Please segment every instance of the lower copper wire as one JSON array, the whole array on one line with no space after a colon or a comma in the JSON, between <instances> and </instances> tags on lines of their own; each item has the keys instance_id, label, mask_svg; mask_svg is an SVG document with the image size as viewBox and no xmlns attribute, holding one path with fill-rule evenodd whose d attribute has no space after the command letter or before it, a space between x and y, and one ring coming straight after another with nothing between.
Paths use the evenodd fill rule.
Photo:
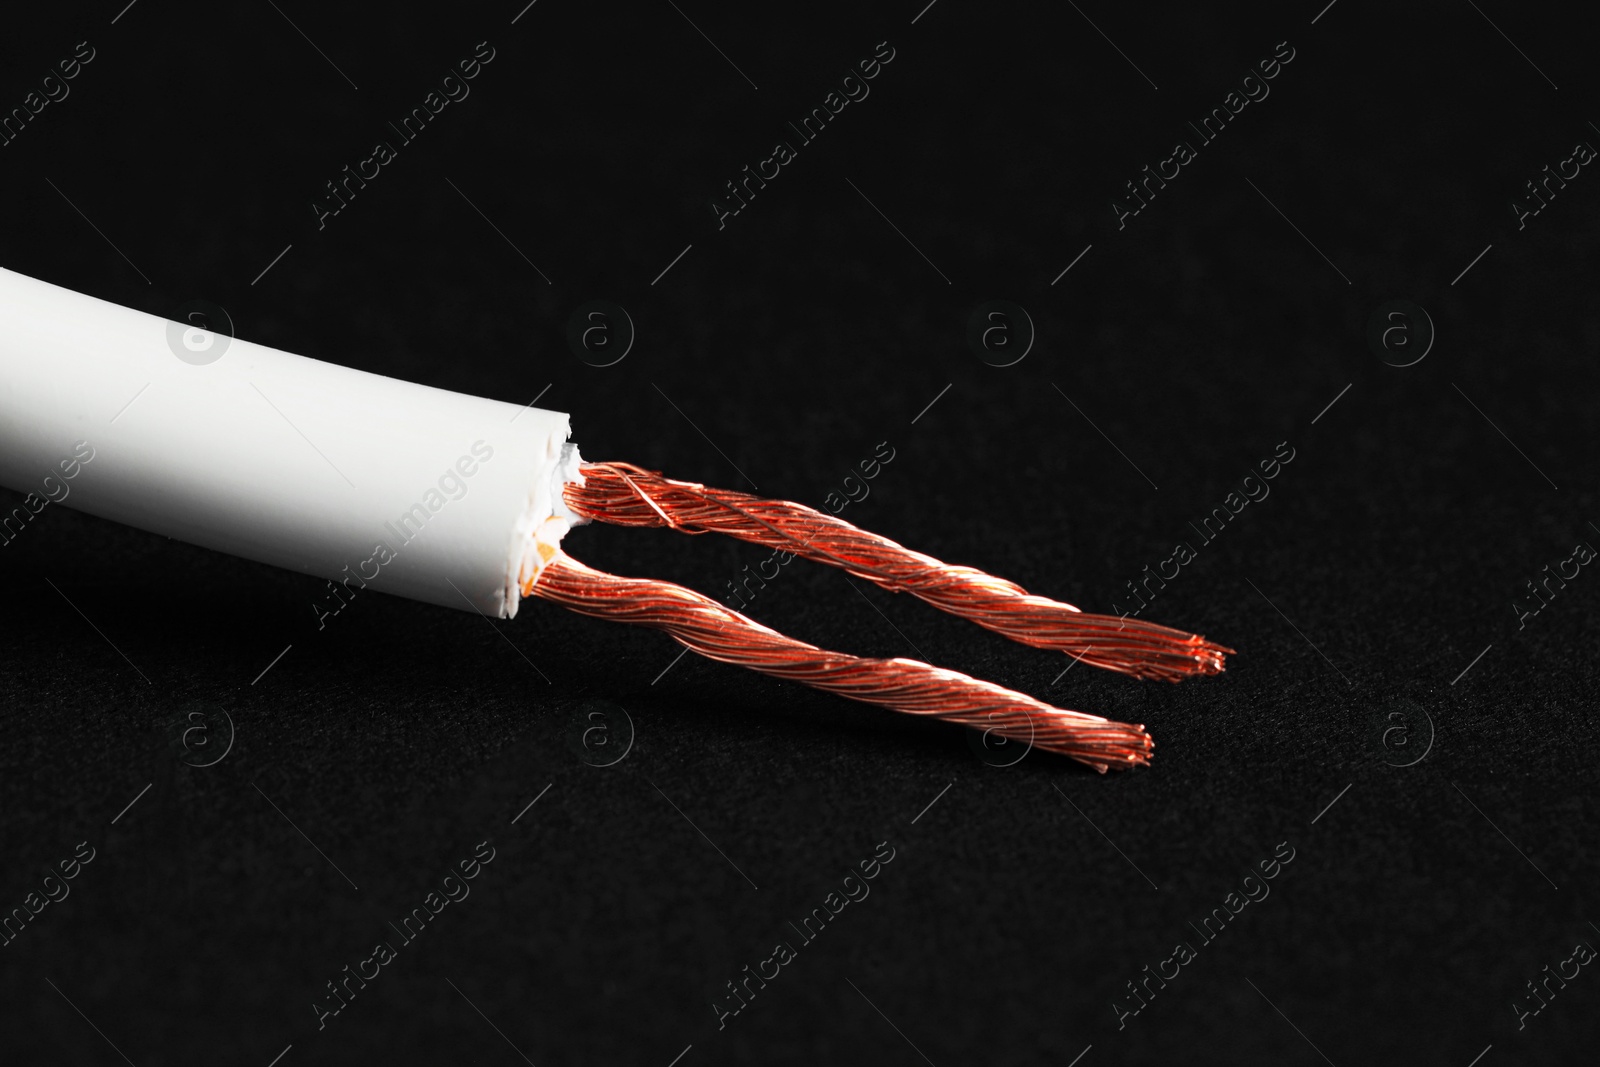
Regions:
<instances>
[{"instance_id":1,"label":"lower copper wire","mask_svg":"<svg viewBox=\"0 0 1600 1067\"><path fill-rule=\"evenodd\" d=\"M913 660L863 658L826 650L781 634L694 591L666 581L622 577L600 572L559 551L524 592L586 615L663 630L681 644L703 656L901 712L973 726L1076 759L1101 771L1148 764L1154 743L1142 726L1125 724L1082 713L1054 708L1023 694L962 674Z\"/></svg>"},{"instance_id":2,"label":"lower copper wire","mask_svg":"<svg viewBox=\"0 0 1600 1067\"><path fill-rule=\"evenodd\" d=\"M1229 649L1200 636L1137 619L1084 613L1072 605L1029 594L1018 585L971 567L948 564L804 505L674 480L627 463L605 462L582 465L585 484L568 483L563 491L567 505L575 512L593 520L629 526L665 526L687 533L718 532L835 566L893 592L909 592L928 603L1026 645L1067 653L1086 663L1141 678L1177 681L1189 676L1221 673Z\"/></svg>"}]
</instances>

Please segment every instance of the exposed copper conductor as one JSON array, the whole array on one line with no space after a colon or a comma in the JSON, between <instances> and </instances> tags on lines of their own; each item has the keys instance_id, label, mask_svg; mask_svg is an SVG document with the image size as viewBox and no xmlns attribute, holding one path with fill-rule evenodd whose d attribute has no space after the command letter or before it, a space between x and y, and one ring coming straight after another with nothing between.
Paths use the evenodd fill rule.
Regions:
<instances>
[{"instance_id":1,"label":"exposed copper conductor","mask_svg":"<svg viewBox=\"0 0 1600 1067\"><path fill-rule=\"evenodd\" d=\"M633 526L665 526L690 534L717 532L835 566L893 592L909 592L934 606L1027 645L1066 653L1086 663L1141 678L1173 681L1222 672L1229 649L1197 635L1137 619L1084 613L1072 605L1029 594L1016 584L971 567L948 564L806 506L667 478L625 462L584 463L585 484L567 483L563 494L571 510L596 521Z\"/></svg>"},{"instance_id":2,"label":"exposed copper conductor","mask_svg":"<svg viewBox=\"0 0 1600 1067\"><path fill-rule=\"evenodd\" d=\"M622 577L600 572L559 551L524 592L586 615L664 630L682 645L704 656L909 714L922 715L976 727L1081 761L1101 771L1147 765L1154 743L1142 727L1052 707L1025 695L966 675L913 660L864 658L826 650L781 634L694 591L666 581Z\"/></svg>"}]
</instances>

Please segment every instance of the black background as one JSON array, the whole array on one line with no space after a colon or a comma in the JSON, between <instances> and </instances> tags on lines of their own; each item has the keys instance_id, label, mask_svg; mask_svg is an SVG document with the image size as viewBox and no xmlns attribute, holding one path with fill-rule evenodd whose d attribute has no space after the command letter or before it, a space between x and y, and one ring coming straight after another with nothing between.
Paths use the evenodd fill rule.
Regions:
<instances>
[{"instance_id":1,"label":"black background","mask_svg":"<svg viewBox=\"0 0 1600 1067\"><path fill-rule=\"evenodd\" d=\"M319 11L299 0L210 6L116 0L5 18L0 104L11 109L84 38L97 56L0 156L4 267L159 315L197 298L226 307L238 337L419 382L568 411L584 454L818 505L884 440L896 453L844 519L1100 612L1282 441L1296 458L1145 612L1238 649L1223 676L1170 686L1077 667L803 561L790 564L749 608L754 618L831 649L924 658L1070 707L1147 725L1159 746L1151 768L1107 776L1035 751L1012 767L988 766L961 731L686 656L668 639L531 603L505 624L378 595L360 599L319 631L310 608L323 583L51 507L5 550L0 907L14 908L83 840L98 856L0 955L5 1048L17 1063L261 1064L395 1062L700 1063L1580 1063L1592 1057L1600 979L1589 967L1521 1030L1511 1003L1595 929L1595 577L1588 567L1521 629L1513 600L1596 529L1594 243L1600 200L1590 166L1519 231L1510 200L1595 130L1591 41L1570 9L1319 1L1254 9L1095 5L999 8L950 0L841 8L641 4L505 3ZM767 552L724 539L586 526L565 547L595 567L682 581L713 594ZM309 203L481 40L496 52L470 89L320 231ZM708 201L885 39L896 57L796 161L719 231ZM427 932L319 1033L311 1002L484 839L497 857ZM1270 89L1120 231L1110 202L1281 40L1295 50ZM884 840L896 856L856 902L721 1031L711 1003ZM592 298L622 303L639 335L623 362L597 369L568 350L567 316ZM971 308L994 298L1026 307L1038 339L1019 364L988 366L965 343ZM1365 341L1368 316L1391 298L1424 306L1438 337L1420 364L1391 367ZM1212 945L1189 929L1284 841L1296 858ZM1112 999L1185 939L1200 955L1120 1031ZM197 711L232 749L213 767L187 766L172 727Z\"/></svg>"}]
</instances>

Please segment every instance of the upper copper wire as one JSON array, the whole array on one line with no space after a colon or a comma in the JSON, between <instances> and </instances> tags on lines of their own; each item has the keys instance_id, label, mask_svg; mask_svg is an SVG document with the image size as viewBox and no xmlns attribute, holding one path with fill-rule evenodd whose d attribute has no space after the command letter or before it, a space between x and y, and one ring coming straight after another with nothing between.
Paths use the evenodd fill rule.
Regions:
<instances>
[{"instance_id":1,"label":"upper copper wire","mask_svg":"<svg viewBox=\"0 0 1600 1067\"><path fill-rule=\"evenodd\" d=\"M1201 636L1138 619L1086 613L1072 605L1030 594L1014 583L968 566L948 564L801 504L670 479L656 472L618 461L583 464L585 484L567 483L564 500L574 512L593 520L629 526L665 526L687 533L717 532L835 566L893 592L909 592L928 603L1023 644L1066 653L1089 664L1141 678L1177 681L1189 676L1221 673L1228 649Z\"/></svg>"},{"instance_id":2,"label":"upper copper wire","mask_svg":"<svg viewBox=\"0 0 1600 1067\"><path fill-rule=\"evenodd\" d=\"M905 713L928 716L979 728L1076 759L1101 771L1147 764L1155 746L1143 727L1051 707L1026 695L960 673L904 658L862 658L823 649L783 635L699 593L670 582L615 576L589 567L559 551L524 592L590 616L663 630L684 646L704 656Z\"/></svg>"}]
</instances>

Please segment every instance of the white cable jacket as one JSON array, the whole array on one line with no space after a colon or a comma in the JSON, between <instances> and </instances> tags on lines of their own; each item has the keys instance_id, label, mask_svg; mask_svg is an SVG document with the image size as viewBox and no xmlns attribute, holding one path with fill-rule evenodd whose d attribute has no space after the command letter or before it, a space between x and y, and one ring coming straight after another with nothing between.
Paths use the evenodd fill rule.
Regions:
<instances>
[{"instance_id":1,"label":"white cable jacket","mask_svg":"<svg viewBox=\"0 0 1600 1067\"><path fill-rule=\"evenodd\" d=\"M201 366L179 358L169 342L170 321L0 269L0 484L154 533L322 578L500 618L514 617L523 586L538 573L576 517L565 508L559 488L579 476L567 415L464 395L330 364L191 328L190 345L227 344L221 358Z\"/></svg>"}]
</instances>

